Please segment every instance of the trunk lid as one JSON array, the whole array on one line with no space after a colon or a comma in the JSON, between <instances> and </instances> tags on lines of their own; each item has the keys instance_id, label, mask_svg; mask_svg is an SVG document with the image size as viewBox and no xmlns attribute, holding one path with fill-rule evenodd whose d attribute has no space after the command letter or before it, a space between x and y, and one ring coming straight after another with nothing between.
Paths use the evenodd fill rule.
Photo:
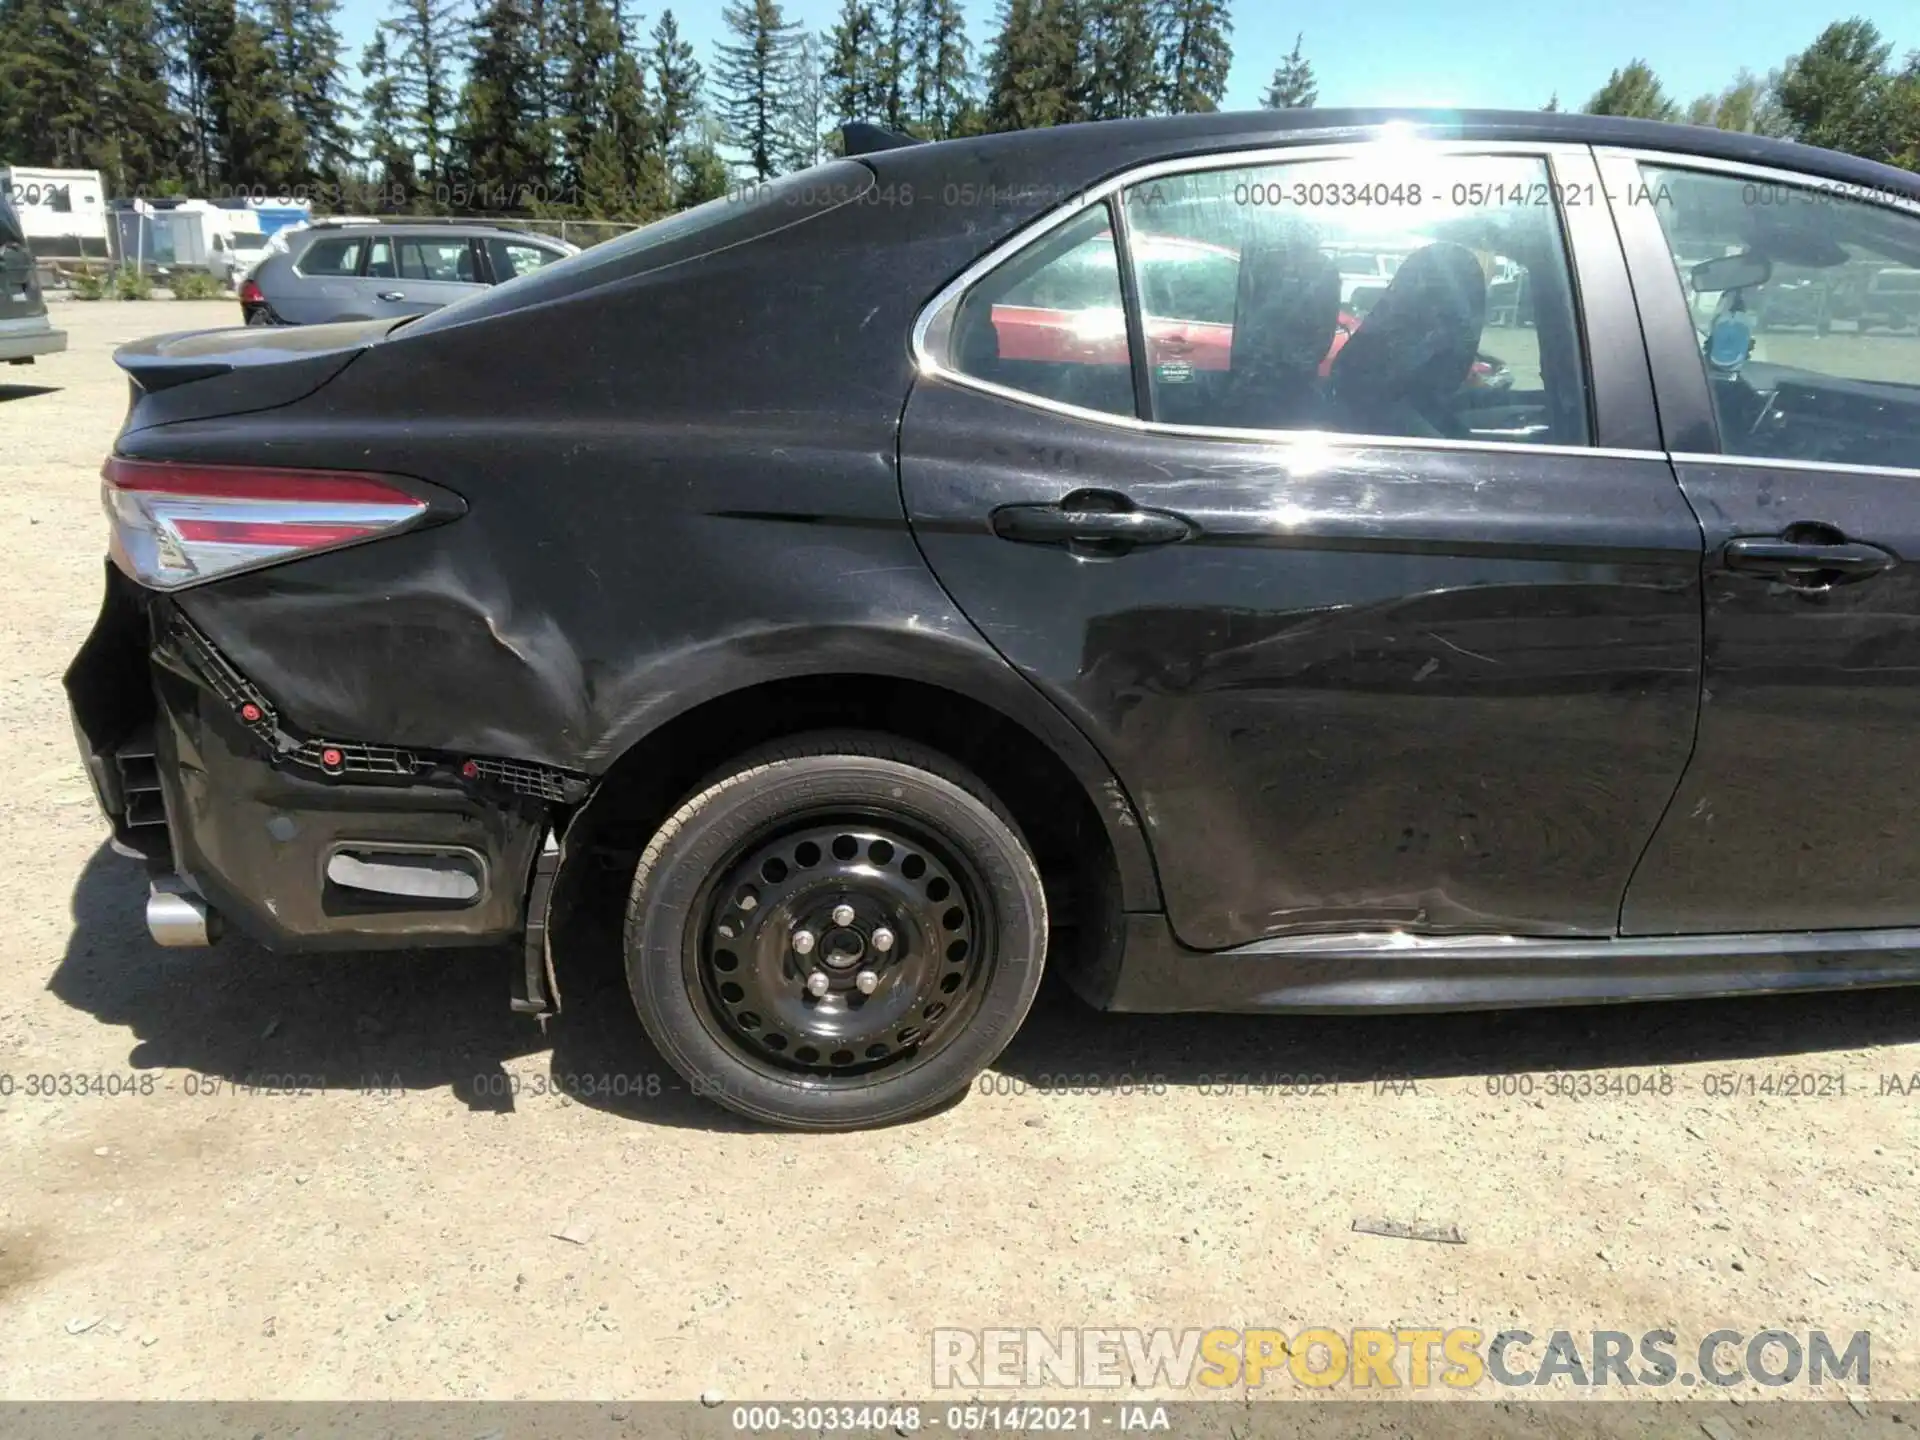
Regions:
<instances>
[{"instance_id":1,"label":"trunk lid","mask_svg":"<svg viewBox=\"0 0 1920 1440\"><path fill-rule=\"evenodd\" d=\"M239 414L284 406L315 392L402 322L390 319L335 324L291 327L259 326L161 335L131 342L116 349L114 359L129 376L133 397L123 432L176 422Z\"/></svg>"}]
</instances>

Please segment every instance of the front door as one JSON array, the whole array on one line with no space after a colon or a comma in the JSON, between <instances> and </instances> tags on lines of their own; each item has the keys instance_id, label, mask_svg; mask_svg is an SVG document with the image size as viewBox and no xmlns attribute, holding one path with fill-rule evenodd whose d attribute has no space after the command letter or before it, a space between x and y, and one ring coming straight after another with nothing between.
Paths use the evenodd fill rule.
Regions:
<instances>
[{"instance_id":1,"label":"front door","mask_svg":"<svg viewBox=\"0 0 1920 1440\"><path fill-rule=\"evenodd\" d=\"M1700 437L1674 466L1705 536L1706 670L1696 752L1672 807L1631 886L1621 919L1626 933L1653 934L1894 927L1920 924L1920 397L1920 335L1911 323L1889 327L1872 302L1875 287L1920 265L1920 204L1859 198L1862 189L1770 172L1613 155L1606 159L1634 266L1634 281L1655 355L1663 416Z\"/></svg>"},{"instance_id":2,"label":"front door","mask_svg":"<svg viewBox=\"0 0 1920 1440\"><path fill-rule=\"evenodd\" d=\"M1203 160L1120 187L968 273L930 314L901 438L906 506L928 559L971 621L1101 746L1148 828L1174 932L1189 946L1218 949L1285 933L1398 927L1433 932L1612 934L1629 873L1672 794L1692 740L1699 674L1699 532L1658 449L1650 386L1618 248L1584 150L1498 154L1406 145ZM1342 277L1361 270L1377 279L1350 293Z\"/></svg>"}]
</instances>

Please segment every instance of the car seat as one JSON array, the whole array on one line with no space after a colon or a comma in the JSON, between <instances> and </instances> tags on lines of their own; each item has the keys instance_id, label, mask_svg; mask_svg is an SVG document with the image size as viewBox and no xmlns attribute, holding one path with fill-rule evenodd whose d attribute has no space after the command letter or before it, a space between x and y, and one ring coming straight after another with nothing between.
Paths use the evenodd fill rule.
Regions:
<instances>
[{"instance_id":1,"label":"car seat","mask_svg":"<svg viewBox=\"0 0 1920 1440\"><path fill-rule=\"evenodd\" d=\"M1339 318L1339 273L1310 237L1301 234L1251 239L1241 250L1229 371L1218 408L1217 423L1238 427L1277 429L1312 428L1321 422L1322 398L1318 368L1329 347Z\"/></svg>"},{"instance_id":2,"label":"car seat","mask_svg":"<svg viewBox=\"0 0 1920 1440\"><path fill-rule=\"evenodd\" d=\"M1487 285L1478 257L1464 246L1443 242L1429 245L1409 257L1335 359L1331 374L1332 402L1340 429L1358 433L1461 438L1467 433L1452 403L1473 365L1486 319Z\"/></svg>"}]
</instances>

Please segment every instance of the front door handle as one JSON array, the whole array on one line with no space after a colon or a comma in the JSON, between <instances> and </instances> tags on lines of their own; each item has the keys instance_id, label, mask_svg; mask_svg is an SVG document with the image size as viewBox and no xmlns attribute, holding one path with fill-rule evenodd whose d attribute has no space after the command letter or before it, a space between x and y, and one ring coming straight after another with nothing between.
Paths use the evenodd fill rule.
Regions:
<instances>
[{"instance_id":1,"label":"front door handle","mask_svg":"<svg viewBox=\"0 0 1920 1440\"><path fill-rule=\"evenodd\" d=\"M1727 542L1722 553L1728 571L1777 579L1802 586L1822 587L1867 579L1895 566L1899 559L1884 548L1863 542L1850 541L1828 527L1818 527L1827 532L1816 537L1796 538L1792 530L1778 537L1737 537Z\"/></svg>"},{"instance_id":2,"label":"front door handle","mask_svg":"<svg viewBox=\"0 0 1920 1440\"><path fill-rule=\"evenodd\" d=\"M401 301L405 299L405 293L397 290L378 292L377 298L382 301L389 302Z\"/></svg>"},{"instance_id":3,"label":"front door handle","mask_svg":"<svg viewBox=\"0 0 1920 1440\"><path fill-rule=\"evenodd\" d=\"M1139 547L1177 543L1195 537L1199 528L1188 519L1172 512L1139 507L1123 494L1101 490L1078 490L1051 504L1018 504L999 507L991 515L992 530L1001 538L1023 543L1063 545L1077 552L1099 555L1123 554Z\"/></svg>"}]
</instances>

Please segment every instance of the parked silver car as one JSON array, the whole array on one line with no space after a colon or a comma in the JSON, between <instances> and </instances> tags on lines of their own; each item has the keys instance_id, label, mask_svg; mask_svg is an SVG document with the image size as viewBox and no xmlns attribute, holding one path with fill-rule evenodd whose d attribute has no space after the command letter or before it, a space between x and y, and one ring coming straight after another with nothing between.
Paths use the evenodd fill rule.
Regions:
<instances>
[{"instance_id":1,"label":"parked silver car","mask_svg":"<svg viewBox=\"0 0 1920 1440\"><path fill-rule=\"evenodd\" d=\"M239 283L239 298L247 325L302 324L399 317L427 313L488 286L509 280L577 252L577 247L555 239L492 226L439 224L364 224L321 221L289 237L285 250L272 252Z\"/></svg>"},{"instance_id":2,"label":"parked silver car","mask_svg":"<svg viewBox=\"0 0 1920 1440\"><path fill-rule=\"evenodd\" d=\"M34 261L17 214L4 191L0 189L0 363L30 364L35 356L65 350L67 342L66 332L52 328L39 284Z\"/></svg>"}]
</instances>

